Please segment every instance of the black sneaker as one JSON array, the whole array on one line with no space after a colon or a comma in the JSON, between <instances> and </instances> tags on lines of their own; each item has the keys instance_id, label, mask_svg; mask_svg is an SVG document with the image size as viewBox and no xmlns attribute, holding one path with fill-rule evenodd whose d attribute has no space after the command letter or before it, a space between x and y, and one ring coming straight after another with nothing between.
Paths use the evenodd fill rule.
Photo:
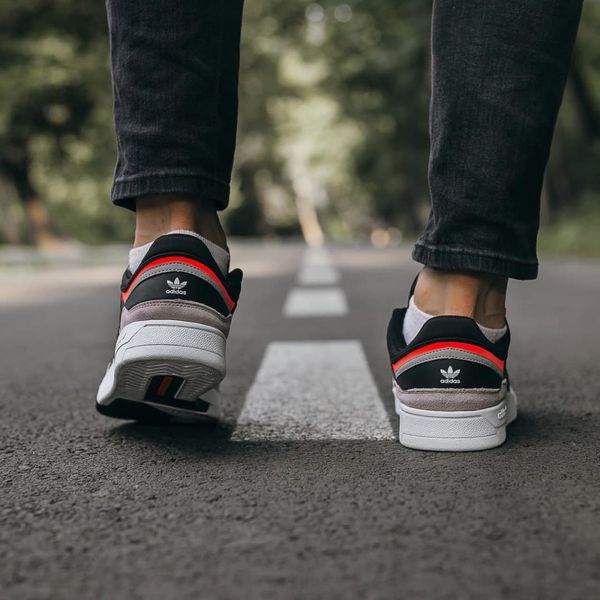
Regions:
<instances>
[{"instance_id":1,"label":"black sneaker","mask_svg":"<svg viewBox=\"0 0 600 600\"><path fill-rule=\"evenodd\" d=\"M238 268L225 276L220 270L204 243L196 237L184 234L168 234L157 239L152 245L135 273L125 270L121 286L121 318L114 356L99 387L96 406L100 413L117 418L150 421L215 419L221 416L218 385L225 376L225 348L231 320L240 292L242 273Z\"/></svg>"},{"instance_id":2,"label":"black sneaker","mask_svg":"<svg viewBox=\"0 0 600 600\"><path fill-rule=\"evenodd\" d=\"M500 446L506 440L506 425L515 420L517 415L517 397L510 384L506 368L506 362L510 339L510 330L496 343L489 342L474 320L466 317L444 316L435 317L427 321L414 339L407 345L403 336L403 324L406 312L405 308L394 310L388 327L387 340L393 374L393 387L396 411L399 416L399 440L406 447L423 450L458 451L481 450Z\"/></svg>"}]
</instances>

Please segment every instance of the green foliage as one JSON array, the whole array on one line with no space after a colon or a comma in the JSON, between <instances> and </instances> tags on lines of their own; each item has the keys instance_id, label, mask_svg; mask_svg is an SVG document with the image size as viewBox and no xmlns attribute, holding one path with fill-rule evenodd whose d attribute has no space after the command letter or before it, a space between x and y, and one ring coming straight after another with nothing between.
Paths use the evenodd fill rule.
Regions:
<instances>
[{"instance_id":1,"label":"green foliage","mask_svg":"<svg viewBox=\"0 0 600 600\"><path fill-rule=\"evenodd\" d=\"M356 146L352 168L358 186L362 189L375 216L387 223L393 223L410 230L420 227L419 207L427 201L427 178L429 79L429 42L430 6L418 0L396 3L383 0L368 2L354 2L346 4L353 17L349 21L339 20L339 2L326 2L326 36L323 44L330 66L330 73L325 82L327 92L341 103L345 117L360 124L362 135Z\"/></svg>"},{"instance_id":2,"label":"green foliage","mask_svg":"<svg viewBox=\"0 0 600 600\"><path fill-rule=\"evenodd\" d=\"M131 220L111 209L108 197L115 147L112 125L110 76L108 68L107 26L103 3L95 2L27 0L6 7L0 28L0 159L7 169L29 166L31 182L38 194L50 203L52 214L59 228L71 237L90 242L126 238L131 233Z\"/></svg>"},{"instance_id":3,"label":"green foliage","mask_svg":"<svg viewBox=\"0 0 600 600\"><path fill-rule=\"evenodd\" d=\"M600 258L600 212L599 208L600 198L591 196L582 200L581 204L574 211L560 215L555 222L542 228L538 241L538 248L541 253L552 254L558 254L594 258Z\"/></svg>"},{"instance_id":4,"label":"green foliage","mask_svg":"<svg viewBox=\"0 0 600 600\"><path fill-rule=\"evenodd\" d=\"M309 194L326 231L334 238L353 238L377 225L394 226L409 235L420 229L428 210L427 171L428 136L430 4L415 0L318 0L259 0L246 3L242 43L239 132L231 207L226 213L231 231L237 234L298 233L297 202L300 195ZM27 165L32 186L49 204L54 221L67 236L89 242L127 239L131 232L131 214L111 207L109 193L115 154L107 36L104 3L90 0L23 0L5 4L0 25L0 164L4 164L0 206L6 206L6 195L16 196L20 187L6 174ZM600 2L587 2L574 61L576 80L569 81L548 172L543 214L550 223L567 223L564 216L582 209L588 217L600 211L600 132L593 129L600 105Z\"/></svg>"}]
</instances>

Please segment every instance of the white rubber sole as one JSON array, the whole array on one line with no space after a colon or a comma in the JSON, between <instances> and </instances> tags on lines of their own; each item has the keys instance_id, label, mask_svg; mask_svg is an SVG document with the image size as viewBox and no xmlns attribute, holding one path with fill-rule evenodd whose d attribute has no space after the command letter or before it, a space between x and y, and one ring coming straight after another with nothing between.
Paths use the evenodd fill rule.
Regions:
<instances>
[{"instance_id":1,"label":"white rubber sole","mask_svg":"<svg viewBox=\"0 0 600 600\"><path fill-rule=\"evenodd\" d=\"M97 392L97 409L105 415L123 418L136 418L136 413L145 414L135 403L150 406L170 417L180 420L194 420L217 419L221 417L221 406L218 388L226 373L225 358L226 339L222 332L209 326L173 320L152 320L133 323L123 328L116 343L114 359L109 365ZM156 392L156 384L162 379L166 384L171 382L168 395L162 396L160 387Z\"/></svg>"},{"instance_id":2,"label":"white rubber sole","mask_svg":"<svg viewBox=\"0 0 600 600\"><path fill-rule=\"evenodd\" d=\"M412 449L436 451L475 451L493 448L502 444L506 439L506 426L517 418L517 397L512 387L509 387L502 401L496 405L485 409L470 411L439 411L418 409L407 406L398 399L396 382L393 384L396 412L399 417L399 440L402 445Z\"/></svg>"}]
</instances>

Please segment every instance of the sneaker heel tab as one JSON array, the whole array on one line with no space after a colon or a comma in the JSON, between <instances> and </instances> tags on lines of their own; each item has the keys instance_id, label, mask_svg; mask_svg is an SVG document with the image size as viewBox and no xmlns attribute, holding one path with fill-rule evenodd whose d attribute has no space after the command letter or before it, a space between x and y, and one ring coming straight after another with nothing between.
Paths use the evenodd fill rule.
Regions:
<instances>
[{"instance_id":1,"label":"sneaker heel tab","mask_svg":"<svg viewBox=\"0 0 600 600\"><path fill-rule=\"evenodd\" d=\"M168 233L156 238L149 250L147 254L156 253L172 250L174 248L183 249L192 253L198 253L200 256L211 255L206 245L202 240L195 236L183 233Z\"/></svg>"},{"instance_id":2,"label":"sneaker heel tab","mask_svg":"<svg viewBox=\"0 0 600 600\"><path fill-rule=\"evenodd\" d=\"M155 259L175 255L179 255L198 260L208 266L214 271L220 273L220 271L210 251L204 242L196 237L191 235L180 233L174 233L172 234L166 234L157 238L148 251L140 267L144 266Z\"/></svg>"},{"instance_id":3,"label":"sneaker heel tab","mask_svg":"<svg viewBox=\"0 0 600 600\"><path fill-rule=\"evenodd\" d=\"M413 340L411 344L418 344L433 339L454 337L460 339L469 339L479 344L489 345L489 341L485 337L478 326L475 320L469 317L457 316L436 316L427 321Z\"/></svg>"}]
</instances>

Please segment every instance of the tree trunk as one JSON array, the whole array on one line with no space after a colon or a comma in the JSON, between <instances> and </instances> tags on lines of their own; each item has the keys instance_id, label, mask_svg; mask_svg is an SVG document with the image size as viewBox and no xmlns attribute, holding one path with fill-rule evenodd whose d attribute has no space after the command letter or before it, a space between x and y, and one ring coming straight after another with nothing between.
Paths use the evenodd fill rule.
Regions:
<instances>
[{"instance_id":1,"label":"tree trunk","mask_svg":"<svg viewBox=\"0 0 600 600\"><path fill-rule=\"evenodd\" d=\"M293 180L293 187L295 194L295 200L298 218L303 237L307 245L311 247L318 247L323 245L324 241L324 234L319 221L313 197L314 189L314 183L307 177L300 177Z\"/></svg>"},{"instance_id":2,"label":"tree trunk","mask_svg":"<svg viewBox=\"0 0 600 600\"><path fill-rule=\"evenodd\" d=\"M25 211L32 239L38 247L45 249L51 249L63 243L55 232L47 208L31 182L30 171L30 162L27 153L10 147L10 158L5 157L0 158L0 169L8 180L12 182Z\"/></svg>"}]
</instances>

